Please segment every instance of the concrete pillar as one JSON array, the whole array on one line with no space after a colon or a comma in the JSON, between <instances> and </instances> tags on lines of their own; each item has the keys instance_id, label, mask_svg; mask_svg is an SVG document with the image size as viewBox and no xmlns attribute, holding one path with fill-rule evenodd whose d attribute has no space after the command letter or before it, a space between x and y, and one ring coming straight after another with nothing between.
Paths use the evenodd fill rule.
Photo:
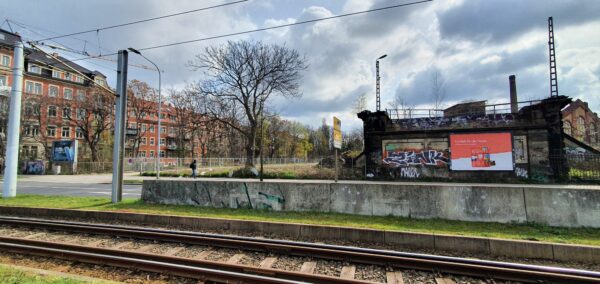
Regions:
<instances>
[{"instance_id":1,"label":"concrete pillar","mask_svg":"<svg viewBox=\"0 0 600 284\"><path fill-rule=\"evenodd\" d=\"M518 111L518 102L516 86L516 77L515 75L511 75L509 76L510 96L511 112L513 113L517 113Z\"/></svg>"}]
</instances>

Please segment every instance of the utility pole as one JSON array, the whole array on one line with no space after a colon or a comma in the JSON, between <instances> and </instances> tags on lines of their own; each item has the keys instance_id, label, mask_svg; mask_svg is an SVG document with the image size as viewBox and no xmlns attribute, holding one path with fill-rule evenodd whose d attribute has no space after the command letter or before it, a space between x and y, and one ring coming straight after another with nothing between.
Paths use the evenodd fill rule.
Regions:
<instances>
[{"instance_id":1,"label":"utility pole","mask_svg":"<svg viewBox=\"0 0 600 284\"><path fill-rule=\"evenodd\" d=\"M19 41L15 43L14 52L13 78L10 99L10 108L9 112L6 154L6 163L3 188L3 198L16 197L19 144L20 124L23 78L24 64L23 47L23 43Z\"/></svg>"},{"instance_id":2,"label":"utility pole","mask_svg":"<svg viewBox=\"0 0 600 284\"><path fill-rule=\"evenodd\" d=\"M386 54L385 54L381 56L376 60L376 111L380 111L380 84L379 65L379 60L384 58L388 55Z\"/></svg>"},{"instance_id":3,"label":"utility pole","mask_svg":"<svg viewBox=\"0 0 600 284\"><path fill-rule=\"evenodd\" d=\"M119 203L122 199L123 173L124 139L125 141L125 128L127 113L127 94L126 90L127 84L128 54L127 50L119 50L118 55L117 86L117 95L115 119L114 137L113 156L113 168L111 203Z\"/></svg>"},{"instance_id":4,"label":"utility pole","mask_svg":"<svg viewBox=\"0 0 600 284\"><path fill-rule=\"evenodd\" d=\"M549 39L548 43L549 47L549 60L550 82L550 97L558 96L557 75L556 57L555 52L554 32L553 21L553 17L549 17L548 19Z\"/></svg>"}]
</instances>

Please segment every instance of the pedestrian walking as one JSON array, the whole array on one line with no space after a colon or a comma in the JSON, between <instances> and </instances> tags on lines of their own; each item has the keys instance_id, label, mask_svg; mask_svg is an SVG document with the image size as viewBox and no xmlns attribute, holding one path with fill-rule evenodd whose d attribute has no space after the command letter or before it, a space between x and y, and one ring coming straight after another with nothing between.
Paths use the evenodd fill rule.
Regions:
<instances>
[{"instance_id":1,"label":"pedestrian walking","mask_svg":"<svg viewBox=\"0 0 600 284\"><path fill-rule=\"evenodd\" d=\"M194 159L190 165L190 167L192 170L192 176L195 180L196 176L197 168L197 161Z\"/></svg>"}]
</instances>

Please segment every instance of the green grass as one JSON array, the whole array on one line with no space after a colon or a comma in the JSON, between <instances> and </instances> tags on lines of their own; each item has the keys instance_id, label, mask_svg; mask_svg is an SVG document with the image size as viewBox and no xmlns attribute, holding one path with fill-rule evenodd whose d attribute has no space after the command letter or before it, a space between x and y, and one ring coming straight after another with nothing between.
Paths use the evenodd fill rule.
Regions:
<instances>
[{"instance_id":1,"label":"green grass","mask_svg":"<svg viewBox=\"0 0 600 284\"><path fill-rule=\"evenodd\" d=\"M332 213L300 212L277 212L265 210L214 208L191 206L146 204L137 199L125 199L119 204L112 204L108 198L92 197L74 197L27 195L20 195L15 198L7 199L0 199L0 205L92 210L145 213L235 219L282 222L352 227L385 230L419 232L471 236L526 240L592 245L600 246L600 229L586 228L568 228L552 227L536 224L507 224L484 222L468 222L437 219L416 219L386 216L366 216Z\"/></svg>"},{"instance_id":2,"label":"green grass","mask_svg":"<svg viewBox=\"0 0 600 284\"><path fill-rule=\"evenodd\" d=\"M10 266L0 265L0 283L7 284L37 283L42 284L70 284L93 283L109 283L102 281L87 281L69 278L54 276L39 275L33 272L17 269Z\"/></svg>"},{"instance_id":3,"label":"green grass","mask_svg":"<svg viewBox=\"0 0 600 284\"><path fill-rule=\"evenodd\" d=\"M144 181L140 179L138 180L123 180L123 184L134 185L141 185L143 182Z\"/></svg>"}]
</instances>

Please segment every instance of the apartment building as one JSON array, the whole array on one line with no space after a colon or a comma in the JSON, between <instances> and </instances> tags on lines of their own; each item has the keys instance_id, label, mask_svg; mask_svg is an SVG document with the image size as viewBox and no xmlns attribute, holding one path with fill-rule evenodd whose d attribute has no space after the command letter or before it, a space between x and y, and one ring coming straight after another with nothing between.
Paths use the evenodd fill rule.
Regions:
<instances>
[{"instance_id":1,"label":"apartment building","mask_svg":"<svg viewBox=\"0 0 600 284\"><path fill-rule=\"evenodd\" d=\"M597 114L590 109L588 103L577 99L562 110L563 124L563 128L565 133L597 149L600 149L600 135L599 131L600 123L600 119Z\"/></svg>"},{"instance_id":2,"label":"apartment building","mask_svg":"<svg viewBox=\"0 0 600 284\"><path fill-rule=\"evenodd\" d=\"M181 125L181 120L177 119L178 112L174 106L170 104L162 104L161 111L161 130L159 135L158 131L158 120L157 103L153 102L145 102L152 105L149 109L152 110L142 115L140 120L131 108L128 113L126 156L131 158L135 157L144 158L153 158L158 155L166 160L162 162L166 164L173 163L175 158L184 158L201 157L204 152L198 138L199 131L194 132ZM159 152L157 153L157 144L160 143Z\"/></svg>"},{"instance_id":3,"label":"apartment building","mask_svg":"<svg viewBox=\"0 0 600 284\"><path fill-rule=\"evenodd\" d=\"M83 139L83 133L74 123L66 118L73 112L77 112L77 102L88 99L91 92L93 92L94 82L107 87L106 78L101 72L89 70L75 63L69 63L68 67L44 53L32 48L24 48L24 54L25 58L22 101L21 142L21 149L20 158L24 160L34 160L46 158L45 153L51 146L53 141L62 140ZM12 69L14 62L14 43L21 40L20 35L0 29L0 133L1 143L4 151L6 127L10 92L12 84ZM51 54L64 62L69 62L57 54ZM86 144L79 142L81 148Z\"/></svg>"}]
</instances>

